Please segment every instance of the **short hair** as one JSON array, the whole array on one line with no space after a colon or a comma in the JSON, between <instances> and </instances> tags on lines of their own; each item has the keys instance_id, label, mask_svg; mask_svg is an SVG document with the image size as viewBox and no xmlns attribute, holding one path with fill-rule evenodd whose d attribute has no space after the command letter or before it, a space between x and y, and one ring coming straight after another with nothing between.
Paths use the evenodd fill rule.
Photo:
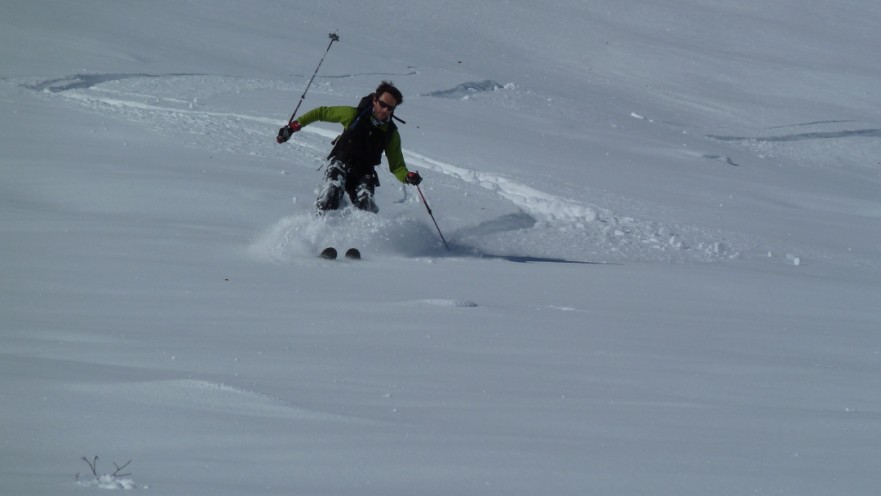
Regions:
<instances>
[{"instance_id":1,"label":"short hair","mask_svg":"<svg viewBox=\"0 0 881 496\"><path fill-rule=\"evenodd\" d=\"M378 98L384 93L388 93L392 95L395 99L398 105L402 104L404 100L403 96L400 90L390 81L383 80L375 90L375 97Z\"/></svg>"}]
</instances>

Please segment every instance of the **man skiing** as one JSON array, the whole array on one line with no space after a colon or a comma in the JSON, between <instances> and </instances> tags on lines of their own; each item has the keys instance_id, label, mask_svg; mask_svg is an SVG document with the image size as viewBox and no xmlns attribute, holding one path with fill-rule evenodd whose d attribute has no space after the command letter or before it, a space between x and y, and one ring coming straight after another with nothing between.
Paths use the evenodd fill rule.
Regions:
<instances>
[{"instance_id":1,"label":"man skiing","mask_svg":"<svg viewBox=\"0 0 881 496\"><path fill-rule=\"evenodd\" d=\"M279 130L276 140L280 144L289 140L292 134L299 131L302 127L317 121L341 123L345 131L334 141L334 146L329 155L324 186L315 203L319 211L335 210L339 208L343 195L347 194L350 201L356 208L376 213L378 209L373 197L379 182L375 168L380 163L384 152L391 172L400 182L417 186L422 180L418 172L411 172L406 167L401 148L401 139L393 119L394 109L403 102L402 92L390 82L382 81L373 94L364 97L357 107L343 106L319 107L305 113Z\"/></svg>"}]
</instances>

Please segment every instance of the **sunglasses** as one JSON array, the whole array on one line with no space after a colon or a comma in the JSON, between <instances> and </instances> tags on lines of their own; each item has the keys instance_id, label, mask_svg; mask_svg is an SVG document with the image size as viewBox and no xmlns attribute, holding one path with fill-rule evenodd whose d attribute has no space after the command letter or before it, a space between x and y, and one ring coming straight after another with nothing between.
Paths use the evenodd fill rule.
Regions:
<instances>
[{"instance_id":1,"label":"sunglasses","mask_svg":"<svg viewBox=\"0 0 881 496\"><path fill-rule=\"evenodd\" d=\"M381 108L386 110L393 111L395 110L396 106L397 105L390 105L383 101L377 98L376 101Z\"/></svg>"}]
</instances>

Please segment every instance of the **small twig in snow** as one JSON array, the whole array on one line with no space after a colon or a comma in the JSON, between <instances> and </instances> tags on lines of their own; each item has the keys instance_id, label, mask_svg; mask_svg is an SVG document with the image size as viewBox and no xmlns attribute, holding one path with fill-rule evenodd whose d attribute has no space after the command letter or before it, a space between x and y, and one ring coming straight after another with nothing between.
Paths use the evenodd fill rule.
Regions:
<instances>
[{"instance_id":1,"label":"small twig in snow","mask_svg":"<svg viewBox=\"0 0 881 496\"><path fill-rule=\"evenodd\" d=\"M100 479L97 473L96 466L98 458L97 454L91 462L90 462L86 456L81 457L89 466L92 472L96 479Z\"/></svg>"},{"instance_id":2,"label":"small twig in snow","mask_svg":"<svg viewBox=\"0 0 881 496\"><path fill-rule=\"evenodd\" d=\"M116 471L111 475L114 477L124 477L132 475L130 474L132 473L120 474L118 473L123 470L126 467L132 462L131 458L130 460L121 466L117 465L114 461L114 465L116 469Z\"/></svg>"},{"instance_id":3,"label":"small twig in snow","mask_svg":"<svg viewBox=\"0 0 881 496\"><path fill-rule=\"evenodd\" d=\"M111 478L116 479L122 477L127 477L131 475L131 473L121 473L128 465L132 463L131 459L121 466L114 462L113 464L116 470L110 475ZM96 454L91 461L84 455L81 460L85 461L90 468L96 480L100 481L101 479L97 472L97 463L98 457ZM76 473L76 479L78 482L80 474Z\"/></svg>"}]
</instances>

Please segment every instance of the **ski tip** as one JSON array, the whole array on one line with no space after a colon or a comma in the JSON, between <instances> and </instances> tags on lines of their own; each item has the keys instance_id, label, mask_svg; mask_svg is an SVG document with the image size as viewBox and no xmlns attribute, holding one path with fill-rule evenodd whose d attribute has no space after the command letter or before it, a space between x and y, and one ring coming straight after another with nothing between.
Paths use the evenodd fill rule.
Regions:
<instances>
[{"instance_id":1,"label":"ski tip","mask_svg":"<svg viewBox=\"0 0 881 496\"><path fill-rule=\"evenodd\" d=\"M338 253L336 249L332 247L327 247L319 253L319 257L323 259L334 260L338 258ZM355 248L349 248L345 253L345 258L353 260L361 260L361 254L359 250Z\"/></svg>"}]
</instances>

